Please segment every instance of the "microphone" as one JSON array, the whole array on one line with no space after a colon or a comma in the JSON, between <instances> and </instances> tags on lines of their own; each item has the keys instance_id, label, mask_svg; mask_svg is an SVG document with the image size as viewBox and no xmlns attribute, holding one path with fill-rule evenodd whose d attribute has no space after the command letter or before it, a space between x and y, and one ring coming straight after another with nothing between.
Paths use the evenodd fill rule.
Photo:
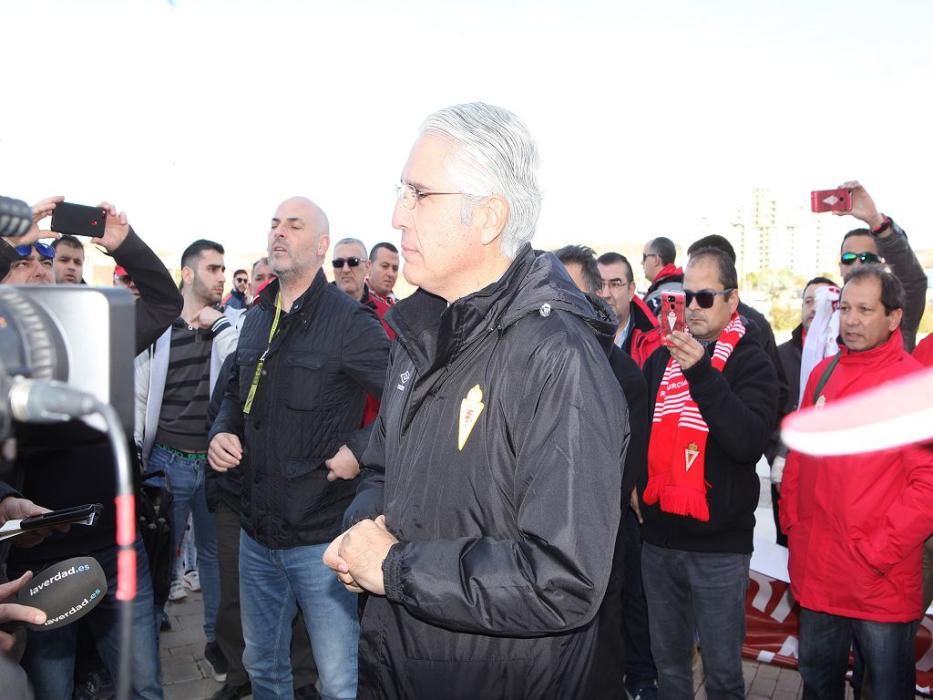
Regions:
<instances>
[{"instance_id":1,"label":"microphone","mask_svg":"<svg viewBox=\"0 0 933 700\"><path fill-rule=\"evenodd\" d=\"M106 577L99 563L91 557L75 557L49 567L33 577L18 593L15 603L40 609L47 614L46 623L37 624L14 622L15 627L21 625L37 631L53 630L77 621L94 609L103 599L108 590Z\"/></svg>"},{"instance_id":2,"label":"microphone","mask_svg":"<svg viewBox=\"0 0 933 700\"><path fill-rule=\"evenodd\" d=\"M12 382L8 395L10 410L14 418L23 422L50 422L65 421L70 418L87 415L96 411L96 398L63 382L52 380L17 379Z\"/></svg>"},{"instance_id":3,"label":"microphone","mask_svg":"<svg viewBox=\"0 0 933 700\"><path fill-rule=\"evenodd\" d=\"M0 196L0 236L18 236L26 233L32 225L32 209L26 202L6 197Z\"/></svg>"}]
</instances>

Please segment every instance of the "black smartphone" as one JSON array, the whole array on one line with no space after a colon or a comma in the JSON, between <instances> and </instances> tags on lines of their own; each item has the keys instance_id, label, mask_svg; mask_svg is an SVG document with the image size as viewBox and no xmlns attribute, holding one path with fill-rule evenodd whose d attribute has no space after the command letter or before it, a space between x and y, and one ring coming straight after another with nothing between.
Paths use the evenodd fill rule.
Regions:
<instances>
[{"instance_id":1,"label":"black smartphone","mask_svg":"<svg viewBox=\"0 0 933 700\"><path fill-rule=\"evenodd\" d=\"M106 221L106 211L100 208L64 202L56 204L52 215L51 224L51 230L59 233L98 238L103 237Z\"/></svg>"},{"instance_id":2,"label":"black smartphone","mask_svg":"<svg viewBox=\"0 0 933 700\"><path fill-rule=\"evenodd\" d=\"M73 523L88 525L95 525L103 507L101 503L84 505L53 511L36 516L32 516L24 519L20 523L20 530L30 530L51 527L62 524Z\"/></svg>"}]
</instances>

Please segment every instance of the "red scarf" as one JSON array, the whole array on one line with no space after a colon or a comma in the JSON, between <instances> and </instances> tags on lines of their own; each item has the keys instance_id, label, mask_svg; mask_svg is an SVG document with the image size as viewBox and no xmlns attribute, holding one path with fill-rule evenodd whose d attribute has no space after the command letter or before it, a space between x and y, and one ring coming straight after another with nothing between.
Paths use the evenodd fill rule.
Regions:
<instances>
[{"instance_id":1,"label":"red scarf","mask_svg":"<svg viewBox=\"0 0 933 700\"><path fill-rule=\"evenodd\" d=\"M668 362L657 394L648 452L648 483L643 495L644 502L649 505L660 501L661 511L684 516L689 516L704 522L709 522L709 510L706 498L705 455L709 429L690 394L688 382L672 355ZM730 321L720 334L713 353L712 366L721 373L736 346L745 333L745 327L737 314L733 314Z\"/></svg>"}]
</instances>

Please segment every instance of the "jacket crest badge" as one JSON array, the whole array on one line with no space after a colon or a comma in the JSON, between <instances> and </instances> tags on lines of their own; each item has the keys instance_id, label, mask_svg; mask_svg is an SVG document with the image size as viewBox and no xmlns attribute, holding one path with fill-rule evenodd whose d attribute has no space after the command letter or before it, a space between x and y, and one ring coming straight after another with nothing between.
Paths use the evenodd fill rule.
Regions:
<instances>
[{"instance_id":1,"label":"jacket crest badge","mask_svg":"<svg viewBox=\"0 0 933 700\"><path fill-rule=\"evenodd\" d=\"M458 435L458 450L462 450L473 428L484 408L483 397L483 393L481 388L478 384L471 388L461 403L459 416Z\"/></svg>"},{"instance_id":2,"label":"jacket crest badge","mask_svg":"<svg viewBox=\"0 0 933 700\"><path fill-rule=\"evenodd\" d=\"M684 450L685 456L685 471L689 472L690 469L693 465L699 455L699 448L696 442L690 442Z\"/></svg>"}]
</instances>

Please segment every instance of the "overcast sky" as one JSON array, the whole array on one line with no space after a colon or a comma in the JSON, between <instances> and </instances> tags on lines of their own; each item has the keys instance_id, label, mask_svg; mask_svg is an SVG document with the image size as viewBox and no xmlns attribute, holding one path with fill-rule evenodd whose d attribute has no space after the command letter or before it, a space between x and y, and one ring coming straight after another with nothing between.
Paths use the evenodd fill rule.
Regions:
<instances>
[{"instance_id":1,"label":"overcast sky","mask_svg":"<svg viewBox=\"0 0 933 700\"><path fill-rule=\"evenodd\" d=\"M295 193L312 197L328 212L335 237L358 236L369 242L399 239L390 224L394 188L421 119L432 110L457 102L482 100L508 107L525 121L540 145L545 201L535 245L548 248L575 241L604 241L606 247L665 234L688 242L700 216L722 217L747 199L752 186L765 186L806 203L810 189L832 187L849 178L862 179L883 211L895 216L919 247L933 247L932 187L933 2L918 0L823 2L805 1L509 2L374 1L306 2L206 0L0 1L2 88L0 95L0 194L33 201L53 192L85 204L108 198L127 211L136 229L159 248L180 250L195 237L214 237L232 250L262 250L269 219L279 201Z\"/></svg>"}]
</instances>

